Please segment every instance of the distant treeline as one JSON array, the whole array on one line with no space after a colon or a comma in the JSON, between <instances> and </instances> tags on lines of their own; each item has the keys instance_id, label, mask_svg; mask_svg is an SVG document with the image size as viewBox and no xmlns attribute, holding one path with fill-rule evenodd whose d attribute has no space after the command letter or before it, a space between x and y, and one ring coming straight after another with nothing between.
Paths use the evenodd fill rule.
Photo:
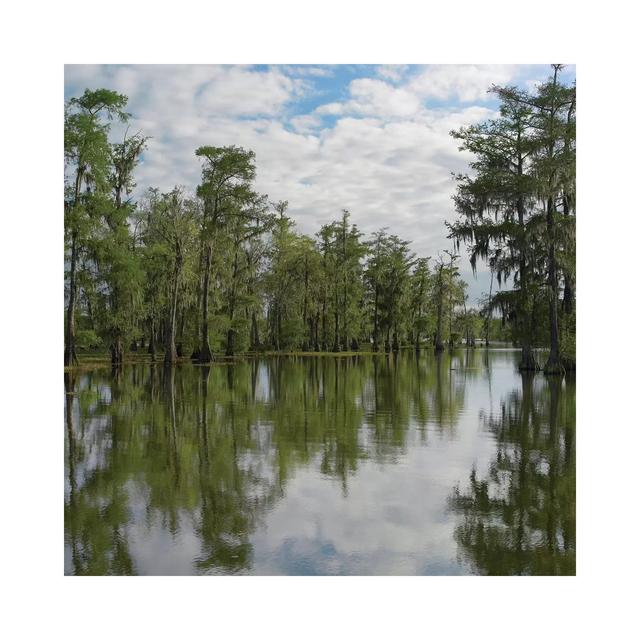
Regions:
<instances>
[{"instance_id":1,"label":"distant treeline","mask_svg":"<svg viewBox=\"0 0 640 640\"><path fill-rule=\"evenodd\" d=\"M67 101L65 112L65 366L75 364L77 348L109 349L113 365L122 363L126 350L144 350L170 364L185 356L206 364L216 351L228 355L256 350L297 351L396 350L403 346L443 348L463 340L468 344L495 336L494 308L502 311L504 334L523 346L523 366L535 366L532 347L549 344L559 370L572 360L569 336L575 335L575 285L573 221L574 217L575 101L568 103L573 90L559 85L555 77L534 96L513 89L495 89L503 103L501 119L452 133L479 159L472 165L473 177L459 176L456 206L462 218L450 227L450 237L471 244L473 265L478 256L489 261L492 272L492 289L477 308L471 308L458 269L458 255L445 251L434 259L414 255L407 242L383 228L366 239L345 209L336 221L323 225L313 237L297 232L284 200L273 204L255 190L255 153L239 147L201 146L195 152L202 165L201 181L191 194L178 186L166 194L152 188L136 203L131 198L135 169L149 141L141 132L114 143L109 140L111 120L128 121L126 96L103 88ZM513 292L493 291L493 275L500 281L509 275L515 284ZM544 321L540 320L542 300L550 301Z\"/></svg>"}]
</instances>

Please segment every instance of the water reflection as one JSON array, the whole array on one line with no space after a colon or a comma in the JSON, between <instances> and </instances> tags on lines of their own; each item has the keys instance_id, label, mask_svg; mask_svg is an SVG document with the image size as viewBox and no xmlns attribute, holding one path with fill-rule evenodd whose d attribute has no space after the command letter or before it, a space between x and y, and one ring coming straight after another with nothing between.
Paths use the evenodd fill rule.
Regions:
<instances>
[{"instance_id":1,"label":"water reflection","mask_svg":"<svg viewBox=\"0 0 640 640\"><path fill-rule=\"evenodd\" d=\"M65 572L69 574L310 573L564 573L573 571L575 466L573 455L574 416L569 406L576 391L566 386L555 390L540 379L520 381L511 352L466 351L438 355L406 353L375 356L335 357L282 357L249 360L231 365L164 367L132 365L119 372L97 371L65 376ZM504 398L501 411L492 405L492 394ZM486 481L479 474L470 468L489 469Z\"/></svg>"},{"instance_id":2,"label":"water reflection","mask_svg":"<svg viewBox=\"0 0 640 640\"><path fill-rule=\"evenodd\" d=\"M575 390L572 380L565 383L555 378L545 380L523 373L521 389L509 393L497 413L482 416L484 426L494 434L497 441L497 452L486 477L480 478L474 468L471 473L467 490L456 489L450 503L452 508L464 516L463 523L456 528L455 537L463 553L473 564L475 571L488 575L522 574L550 575L575 573Z\"/></svg>"}]
</instances>

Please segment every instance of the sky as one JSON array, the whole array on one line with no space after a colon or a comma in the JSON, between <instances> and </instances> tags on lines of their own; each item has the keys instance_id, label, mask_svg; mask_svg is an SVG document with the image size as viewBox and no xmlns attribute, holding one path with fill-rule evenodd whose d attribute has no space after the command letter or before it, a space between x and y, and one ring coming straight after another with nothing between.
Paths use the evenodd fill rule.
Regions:
<instances>
[{"instance_id":1,"label":"sky","mask_svg":"<svg viewBox=\"0 0 640 640\"><path fill-rule=\"evenodd\" d=\"M152 136L135 175L137 185L134 198L151 186L167 191L179 184L193 191L200 179L200 164L193 151L201 145L237 145L256 151L256 189L272 201L285 200L300 232L314 234L321 225L338 218L343 208L351 211L351 219L366 235L383 227L409 241L416 256L434 258L445 249L453 249L444 224L457 218L451 197L456 187L451 173L467 172L471 155L459 151L449 131L497 116L498 102L486 91L492 84L515 85L531 89L549 76L549 65L289 65L65 65L65 99L82 94L85 89L109 88L129 96L128 110L132 115L129 131ZM489 272L483 264L473 276L465 248L461 247L461 273L469 285L469 304L474 307L481 294L489 291ZM575 67L569 65L562 74L567 83L575 78ZM114 137L124 133L115 125Z\"/></svg>"}]
</instances>

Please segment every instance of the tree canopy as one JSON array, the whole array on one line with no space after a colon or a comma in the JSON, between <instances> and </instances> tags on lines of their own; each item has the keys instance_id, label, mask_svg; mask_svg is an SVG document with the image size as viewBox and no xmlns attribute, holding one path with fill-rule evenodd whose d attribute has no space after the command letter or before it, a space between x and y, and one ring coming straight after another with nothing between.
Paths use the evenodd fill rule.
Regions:
<instances>
[{"instance_id":1,"label":"tree canopy","mask_svg":"<svg viewBox=\"0 0 640 640\"><path fill-rule=\"evenodd\" d=\"M451 132L462 150L473 154L468 173L457 175L454 205L459 217L447 227L458 251L466 245L473 270L482 259L491 271L491 290L479 301L470 301L460 271L460 254L443 250L436 256L417 256L409 243L385 227L366 237L346 209L311 235L299 232L288 214L288 201L271 202L255 189L256 159L254 152L239 146L200 145L194 152L201 165L201 182L162 193L153 187L134 201L136 167L151 141L141 131L111 142L111 122L129 123L127 97L107 89L89 90L65 104L65 214L66 282L65 366L77 362L77 349L109 350L113 365L121 364L127 351L144 351L170 364L185 356L206 364L218 354L228 356L251 351L396 351L402 347L442 349L464 342L470 346L501 336L522 347L521 369L538 368L534 347L551 347L546 369L551 373L575 367L575 86L563 86L559 80L560 65L553 65L551 78L531 92L514 87L493 87L489 90L500 100L500 117ZM499 287L508 282L512 287L494 291L494 279Z\"/></svg>"}]
</instances>

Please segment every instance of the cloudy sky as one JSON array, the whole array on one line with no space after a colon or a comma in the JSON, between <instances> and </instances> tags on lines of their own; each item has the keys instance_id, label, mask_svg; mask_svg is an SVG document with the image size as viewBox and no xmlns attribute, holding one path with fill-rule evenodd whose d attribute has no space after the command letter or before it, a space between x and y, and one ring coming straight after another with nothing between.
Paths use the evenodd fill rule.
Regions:
<instances>
[{"instance_id":1,"label":"cloudy sky","mask_svg":"<svg viewBox=\"0 0 640 640\"><path fill-rule=\"evenodd\" d=\"M132 128L152 137L136 175L138 194L151 185L167 191L177 184L195 189L201 170L193 151L200 145L239 145L256 151L258 191L268 194L271 201L289 200L289 212L302 232L314 234L320 225L338 217L343 207L352 212L352 221L368 233L383 227L410 241L417 255L437 257L439 251L452 248L443 222L456 218L451 198L455 186L450 173L466 171L469 156L459 151L448 131L495 116L498 103L486 92L490 84L514 84L530 88L548 76L548 65L257 65L253 66L71 65L65 66L65 99L80 94L87 88L107 87L129 95L128 111L134 116ZM475 279L465 256L461 264L472 304L489 286L488 272L482 267ZM575 69L569 66L564 73L566 81L574 78Z\"/></svg>"}]
</instances>

